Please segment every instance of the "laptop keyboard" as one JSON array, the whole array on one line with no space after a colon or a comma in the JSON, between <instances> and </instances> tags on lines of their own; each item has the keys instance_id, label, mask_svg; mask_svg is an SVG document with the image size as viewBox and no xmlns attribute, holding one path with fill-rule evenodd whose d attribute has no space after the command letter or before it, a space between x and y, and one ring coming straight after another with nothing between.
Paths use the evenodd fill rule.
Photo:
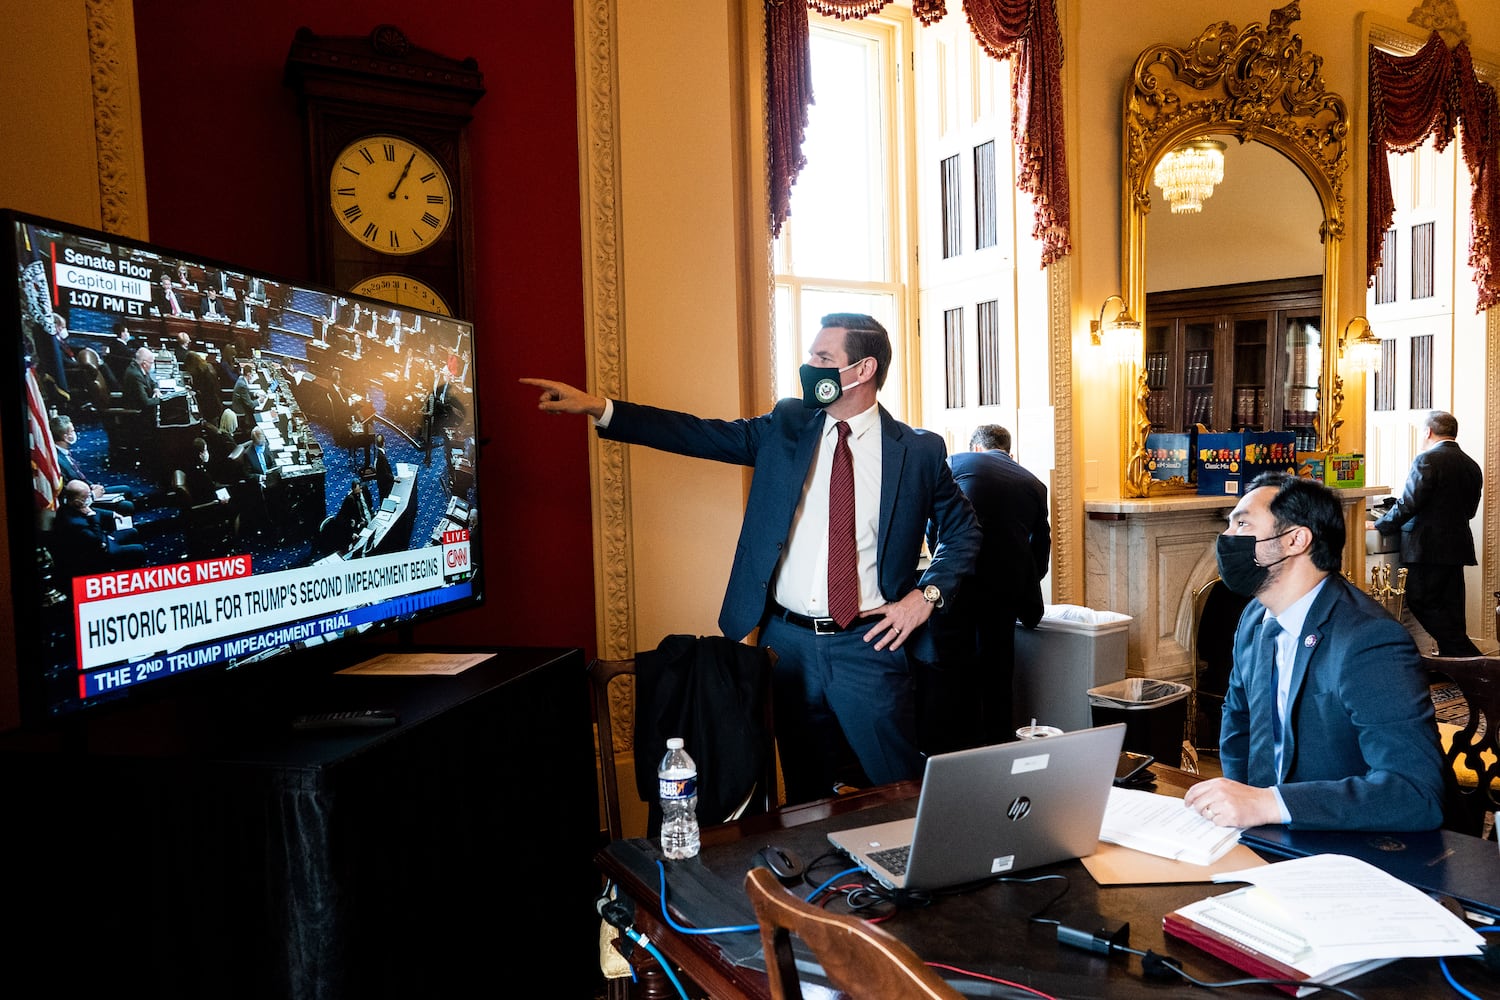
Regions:
<instances>
[{"instance_id":1,"label":"laptop keyboard","mask_svg":"<svg viewBox=\"0 0 1500 1000\"><path fill-rule=\"evenodd\" d=\"M906 873L910 849L910 845L896 847L870 852L869 857L893 874L902 875Z\"/></svg>"}]
</instances>

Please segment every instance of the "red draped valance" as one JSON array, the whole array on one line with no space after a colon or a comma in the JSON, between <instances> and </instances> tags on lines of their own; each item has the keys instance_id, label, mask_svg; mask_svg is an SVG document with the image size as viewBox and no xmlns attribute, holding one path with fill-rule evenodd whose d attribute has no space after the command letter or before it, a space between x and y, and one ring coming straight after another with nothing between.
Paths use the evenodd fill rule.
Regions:
<instances>
[{"instance_id":1,"label":"red draped valance","mask_svg":"<svg viewBox=\"0 0 1500 1000\"><path fill-rule=\"evenodd\" d=\"M1432 135L1440 151L1453 140L1457 126L1462 126L1462 152L1472 183L1472 198L1469 266L1473 268L1478 288L1478 308L1482 311L1500 303L1500 250L1493 238L1493 226L1500 217L1500 180L1497 176L1497 129L1500 125L1495 89L1477 79L1466 43L1449 50L1435 31L1421 50L1406 58L1371 48L1369 62L1369 116L1367 276L1371 281L1380 262L1384 236L1395 214L1388 161L1389 152L1410 152Z\"/></svg>"},{"instance_id":2,"label":"red draped valance","mask_svg":"<svg viewBox=\"0 0 1500 1000\"><path fill-rule=\"evenodd\" d=\"M1015 58L1012 80L1012 124L1020 161L1018 187L1032 196L1036 209L1032 234L1042 245L1043 267L1070 253L1069 209L1061 80L1062 47L1054 0L963 0L963 7L978 42L995 59ZM808 6L841 19L862 18L885 7L889 0L766 0L770 137L771 208L773 233L778 233L788 213L792 185L805 160L801 150L812 95L808 63ZM913 14L924 24L932 24L945 15L945 0L913 0Z\"/></svg>"}]
</instances>

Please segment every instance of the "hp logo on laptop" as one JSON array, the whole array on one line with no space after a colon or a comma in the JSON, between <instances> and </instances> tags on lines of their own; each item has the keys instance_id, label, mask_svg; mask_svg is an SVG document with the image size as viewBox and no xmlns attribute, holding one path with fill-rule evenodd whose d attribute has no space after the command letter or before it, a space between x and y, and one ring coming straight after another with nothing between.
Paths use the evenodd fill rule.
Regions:
<instances>
[{"instance_id":1,"label":"hp logo on laptop","mask_svg":"<svg viewBox=\"0 0 1500 1000\"><path fill-rule=\"evenodd\" d=\"M1028 816L1031 810L1031 800L1026 796L1022 795L1017 797L1009 804L1006 814L1011 821L1018 821Z\"/></svg>"}]
</instances>

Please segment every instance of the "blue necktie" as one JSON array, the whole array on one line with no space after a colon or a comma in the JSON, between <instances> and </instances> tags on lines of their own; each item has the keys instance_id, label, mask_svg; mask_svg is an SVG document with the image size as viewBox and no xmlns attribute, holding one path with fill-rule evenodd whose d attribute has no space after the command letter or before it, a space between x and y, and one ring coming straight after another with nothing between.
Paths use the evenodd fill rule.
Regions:
<instances>
[{"instance_id":1,"label":"blue necktie","mask_svg":"<svg viewBox=\"0 0 1500 1000\"><path fill-rule=\"evenodd\" d=\"M1276 637L1284 630L1274 617L1267 617L1261 627L1258 639L1258 655L1268 678L1268 687L1269 707L1272 730L1273 750L1276 776L1280 777L1280 761L1282 749L1283 731L1278 702L1278 692L1279 684L1276 660Z\"/></svg>"}]
</instances>

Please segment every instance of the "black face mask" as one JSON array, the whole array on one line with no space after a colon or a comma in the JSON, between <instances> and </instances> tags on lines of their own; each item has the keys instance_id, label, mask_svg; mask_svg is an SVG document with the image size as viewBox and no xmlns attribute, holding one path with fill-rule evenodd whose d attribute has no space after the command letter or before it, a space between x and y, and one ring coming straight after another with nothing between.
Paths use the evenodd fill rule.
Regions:
<instances>
[{"instance_id":1,"label":"black face mask","mask_svg":"<svg viewBox=\"0 0 1500 1000\"><path fill-rule=\"evenodd\" d=\"M1255 557L1257 543L1279 538L1294 531L1295 527L1276 535L1261 539L1252 536L1219 534L1216 539L1216 559L1220 576L1229 590L1241 596L1254 597L1265 583L1271 568L1288 558L1284 556L1272 563L1264 565L1257 563Z\"/></svg>"},{"instance_id":2,"label":"black face mask","mask_svg":"<svg viewBox=\"0 0 1500 1000\"><path fill-rule=\"evenodd\" d=\"M804 405L810 408L825 408L833 404L842 396L844 388L839 377L842 373L856 367L860 361L841 369L818 367L804 363L799 370L800 379L802 384Z\"/></svg>"}]
</instances>

